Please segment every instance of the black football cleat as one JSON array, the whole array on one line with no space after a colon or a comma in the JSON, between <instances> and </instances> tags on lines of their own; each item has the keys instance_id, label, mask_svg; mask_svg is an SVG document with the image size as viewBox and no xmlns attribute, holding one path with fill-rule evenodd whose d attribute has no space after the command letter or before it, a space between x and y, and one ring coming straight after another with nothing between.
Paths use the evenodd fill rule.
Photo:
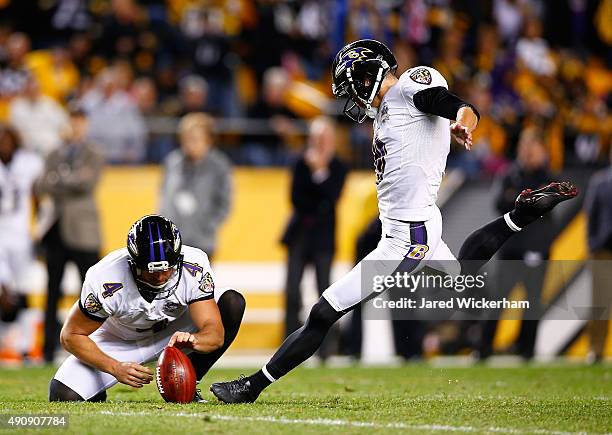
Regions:
<instances>
[{"instance_id":1,"label":"black football cleat","mask_svg":"<svg viewBox=\"0 0 612 435\"><path fill-rule=\"evenodd\" d=\"M210 391L221 401L225 403L252 403L258 398L259 393L255 391L249 379L241 375L239 379L227 382L213 383L210 388Z\"/></svg>"},{"instance_id":2,"label":"black football cleat","mask_svg":"<svg viewBox=\"0 0 612 435\"><path fill-rule=\"evenodd\" d=\"M577 188L571 182L553 182L542 188L535 190L527 189L522 191L518 196L515 202L515 211L524 216L529 216L535 218L539 218L554 208L558 204L562 202L573 198L577 196L578 192Z\"/></svg>"}]
</instances>

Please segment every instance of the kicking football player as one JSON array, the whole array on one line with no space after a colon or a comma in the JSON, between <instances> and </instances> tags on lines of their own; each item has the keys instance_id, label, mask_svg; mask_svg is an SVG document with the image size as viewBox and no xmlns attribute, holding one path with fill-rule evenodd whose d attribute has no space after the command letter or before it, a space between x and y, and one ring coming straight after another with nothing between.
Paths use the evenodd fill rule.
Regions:
<instances>
[{"instance_id":1,"label":"kicking football player","mask_svg":"<svg viewBox=\"0 0 612 435\"><path fill-rule=\"evenodd\" d=\"M449 151L451 135L469 150L472 145L472 133L478 122L479 115L476 109L448 91L446 80L433 68L421 66L410 69L397 78L395 74L397 63L391 51L383 44L374 40L359 40L344 47L336 56L332 66L333 94L337 97L349 97L343 110L347 116L361 124L367 116L374 119L373 148L379 211L383 229L379 245L363 260L381 263L395 261L406 270L415 270L423 259L432 267L437 261L442 271L455 273L459 270L447 270L449 262L465 274L468 260L480 260L484 265L510 236L552 209L555 205L576 195L576 190L570 183L554 183L539 190L522 192L516 200L515 209L472 233L463 244L457 261L441 237L442 221L440 212L435 203ZM329 287L312 309L304 326L288 337L266 365L253 375L228 382L212 384L211 391L219 400L229 403L254 402L265 387L286 374L314 354L331 326L341 317L370 295L361 286L361 262L341 279Z\"/></svg>"},{"instance_id":2,"label":"kicking football player","mask_svg":"<svg viewBox=\"0 0 612 435\"><path fill-rule=\"evenodd\" d=\"M105 401L106 390L118 382L138 388L152 381L153 372L142 364L155 360L166 346L176 346L187 350L196 372L197 380L201 378L229 347L238 332L245 308L244 298L236 291L216 288L207 255L199 249L182 245L179 229L169 220L159 215L149 215L138 220L128 232L127 247L110 253L87 272L81 295L70 311L61 333L61 344L71 354L59 368L49 386L49 401ZM202 400L197 392L194 401Z\"/></svg>"}]
</instances>

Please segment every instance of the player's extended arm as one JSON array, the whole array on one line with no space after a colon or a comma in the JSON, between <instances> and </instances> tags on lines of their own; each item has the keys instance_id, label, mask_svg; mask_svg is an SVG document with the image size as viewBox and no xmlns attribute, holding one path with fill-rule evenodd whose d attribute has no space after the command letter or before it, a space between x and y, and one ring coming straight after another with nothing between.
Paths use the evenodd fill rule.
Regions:
<instances>
[{"instance_id":1,"label":"player's extended arm","mask_svg":"<svg viewBox=\"0 0 612 435\"><path fill-rule=\"evenodd\" d=\"M175 346L181 348L189 348L201 353L209 353L221 347L224 342L224 329L218 307L214 299L207 299L194 302L189 305L190 314L194 325L198 328L198 332L194 333L184 332L178 331L174 333L167 346Z\"/></svg>"},{"instance_id":2,"label":"player's extended arm","mask_svg":"<svg viewBox=\"0 0 612 435\"><path fill-rule=\"evenodd\" d=\"M471 149L472 143L472 132L476 127L480 118L480 115L475 107L450 92L445 87L439 86L422 90L414 94L413 100L416 108L425 113L436 115L454 121L451 125L451 133L458 142L464 145L467 149Z\"/></svg>"},{"instance_id":3,"label":"player's extended arm","mask_svg":"<svg viewBox=\"0 0 612 435\"><path fill-rule=\"evenodd\" d=\"M63 347L81 361L97 369L112 375L120 382L130 386L139 388L146 384L150 383L152 379L152 371L148 368L134 362L120 362L103 352L89 336L101 326L103 322L94 320L85 316L76 302L71 309L61 332L60 340Z\"/></svg>"}]
</instances>

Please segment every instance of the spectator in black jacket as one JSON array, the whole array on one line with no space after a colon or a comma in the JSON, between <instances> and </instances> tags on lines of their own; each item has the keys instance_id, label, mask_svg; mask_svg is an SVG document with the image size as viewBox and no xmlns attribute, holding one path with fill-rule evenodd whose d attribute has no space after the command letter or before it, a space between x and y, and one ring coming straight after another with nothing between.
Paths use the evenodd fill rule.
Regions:
<instances>
[{"instance_id":1,"label":"spectator in black jacket","mask_svg":"<svg viewBox=\"0 0 612 435\"><path fill-rule=\"evenodd\" d=\"M545 275L545 261L549 256L549 251L554 235L553 219L549 214L542 218L523 230L505 243L499 251L499 259L503 260L498 270L493 299L498 299L508 294L518 283L522 283L525 288L530 305L530 320L523 319L515 351L525 359L533 358L538 322L532 318L539 312L541 290ZM499 213L505 213L513 209L516 197L525 189L543 187L553 180L548 168L548 158L542 132L535 128L527 128L521 133L517 151L517 158L501 181L501 191L496 201L496 208ZM492 352L492 345L498 322L497 317L484 322L480 354L480 358L487 358Z\"/></svg>"},{"instance_id":2,"label":"spectator in black jacket","mask_svg":"<svg viewBox=\"0 0 612 435\"><path fill-rule=\"evenodd\" d=\"M265 71L260 98L248 111L249 118L260 120L268 120L269 132L246 137L244 148L246 163L258 166L281 165L286 164L288 154L286 148L292 137L297 132L296 115L287 105L287 97L291 82L289 74L282 67L273 67Z\"/></svg>"},{"instance_id":3,"label":"spectator in black jacket","mask_svg":"<svg viewBox=\"0 0 612 435\"><path fill-rule=\"evenodd\" d=\"M318 118L311 123L308 147L293 169L291 196L293 213L284 234L282 241L288 248L288 257L286 289L286 325L285 335L287 336L300 327L299 313L301 306L300 284L305 266L310 264L315 266L319 295L329 286L331 265L335 249L336 219L336 206L346 178L347 168L335 155L336 140L335 135L335 126L329 118Z\"/></svg>"}]
</instances>

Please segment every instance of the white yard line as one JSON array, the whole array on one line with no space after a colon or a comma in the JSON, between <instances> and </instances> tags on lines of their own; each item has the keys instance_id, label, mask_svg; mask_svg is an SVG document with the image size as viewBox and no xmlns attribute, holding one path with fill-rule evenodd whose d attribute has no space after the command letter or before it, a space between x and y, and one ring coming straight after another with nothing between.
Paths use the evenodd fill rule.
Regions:
<instances>
[{"instance_id":1,"label":"white yard line","mask_svg":"<svg viewBox=\"0 0 612 435\"><path fill-rule=\"evenodd\" d=\"M342 427L353 427L379 429L393 429L427 431L457 432L468 433L498 433L521 434L560 435L572 435L587 434L587 432L570 432L541 429L523 429L496 427L477 428L470 426L437 425L417 424L411 424L399 422L381 423L362 421L356 421L336 419L294 419L282 417L264 416L253 417L249 416L238 416L204 413L191 413L181 412L175 413L131 412L99 411L100 414L116 416L154 416L196 418L209 418L215 420L237 422L253 422L274 423L284 425L308 425Z\"/></svg>"}]
</instances>

